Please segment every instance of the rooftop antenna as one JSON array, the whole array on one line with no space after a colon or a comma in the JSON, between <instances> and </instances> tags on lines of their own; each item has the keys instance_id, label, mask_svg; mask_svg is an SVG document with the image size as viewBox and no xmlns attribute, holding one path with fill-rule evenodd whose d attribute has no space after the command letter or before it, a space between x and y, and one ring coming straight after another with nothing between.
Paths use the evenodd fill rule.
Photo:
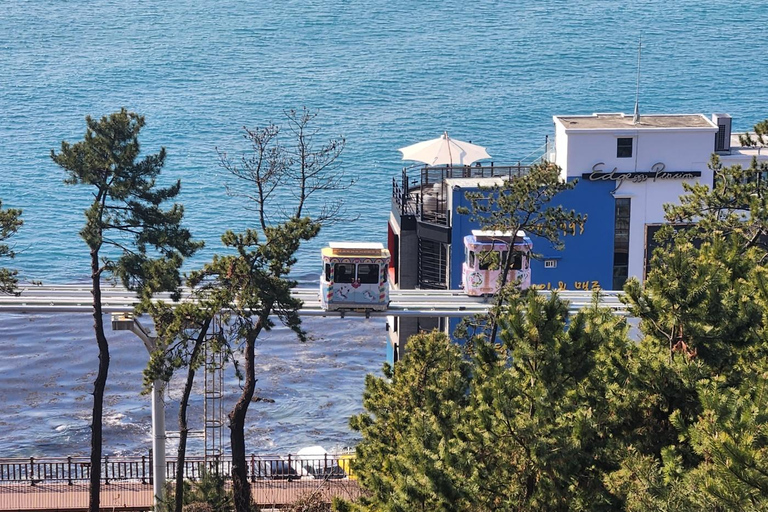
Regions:
<instances>
[{"instance_id":1,"label":"rooftop antenna","mask_svg":"<svg viewBox=\"0 0 768 512\"><path fill-rule=\"evenodd\" d=\"M636 99L634 109L633 124L638 124L640 119L639 110L639 90L640 74L641 52L642 41L640 39L638 47L638 62L637 67L636 90Z\"/></svg>"}]
</instances>

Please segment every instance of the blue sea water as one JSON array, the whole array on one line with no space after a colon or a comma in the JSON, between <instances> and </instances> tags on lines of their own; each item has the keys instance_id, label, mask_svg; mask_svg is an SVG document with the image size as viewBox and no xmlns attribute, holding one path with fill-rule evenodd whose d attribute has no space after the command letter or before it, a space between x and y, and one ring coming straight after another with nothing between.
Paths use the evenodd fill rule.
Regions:
<instances>
[{"instance_id":1,"label":"blue sea water","mask_svg":"<svg viewBox=\"0 0 768 512\"><path fill-rule=\"evenodd\" d=\"M240 198L228 197L224 188L228 178L218 164L217 149L236 155L245 149L241 129L283 120L283 110L305 106L318 111L317 125L325 136L346 136L343 168L361 179L345 196L356 222L336 225L304 248L295 272L304 283L316 282L319 247L329 240L385 241L391 182L402 166L397 148L443 133L486 146L496 163L514 163L536 153L552 133L552 115L631 111L635 100L638 42L642 40L640 106L643 113L731 113L735 130L744 130L768 116L768 79L761 44L768 7L764 2L701 0L619 2L610 0L430 1L288 0L183 2L91 0L3 0L0 4L0 197L5 207L23 208L25 227L13 240L19 255L12 263L26 278L52 283L82 282L88 276L87 251L78 236L89 191L63 185L63 172L50 161L50 152L64 140L75 142L84 136L86 115L98 117L125 107L147 117L141 140L144 152L168 151L163 180L181 179L188 226L209 245L189 266L197 265L221 248L218 238L224 228L242 229L254 221ZM364 374L377 371L385 353L383 322L308 320L307 327L316 338L303 346L279 329L259 346L261 384L276 403L255 408L249 437L252 451L285 451L309 444L346 445L356 440L346 427L347 416L359 411ZM89 403L96 353L87 316L0 316L0 455L66 455L87 452ZM108 398L107 453L144 453L148 447L148 398L138 395L145 355L131 336L112 335L115 354Z\"/></svg>"}]
</instances>

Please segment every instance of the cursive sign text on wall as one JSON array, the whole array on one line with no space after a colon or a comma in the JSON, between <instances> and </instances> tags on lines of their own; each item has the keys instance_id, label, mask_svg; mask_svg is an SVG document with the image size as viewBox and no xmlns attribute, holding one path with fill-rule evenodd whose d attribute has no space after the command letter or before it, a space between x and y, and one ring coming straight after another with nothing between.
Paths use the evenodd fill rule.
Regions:
<instances>
[{"instance_id":1,"label":"cursive sign text on wall","mask_svg":"<svg viewBox=\"0 0 768 512\"><path fill-rule=\"evenodd\" d=\"M701 176L701 171L667 171L664 163L660 162L653 164L650 171L644 172L618 172L618 167L606 172L604 168L605 162L599 162L592 167L592 172L588 173L583 173L582 177L591 181L622 181L626 180L635 183L641 183L650 180L654 182L658 180L681 179L690 179Z\"/></svg>"}]
</instances>

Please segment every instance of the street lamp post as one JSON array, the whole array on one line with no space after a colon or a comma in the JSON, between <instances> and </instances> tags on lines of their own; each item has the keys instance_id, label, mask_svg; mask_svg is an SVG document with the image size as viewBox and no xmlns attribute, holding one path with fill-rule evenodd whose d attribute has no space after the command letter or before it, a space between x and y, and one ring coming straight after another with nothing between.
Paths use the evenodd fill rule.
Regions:
<instances>
[{"instance_id":1,"label":"street lamp post","mask_svg":"<svg viewBox=\"0 0 768 512\"><path fill-rule=\"evenodd\" d=\"M152 427L153 489L155 510L160 510L160 506L163 499L166 477L166 446L165 413L163 395L165 384L162 380L154 380L152 386ZM129 314L112 314L112 330L117 331L131 331L142 340L146 348L150 354L156 349L157 345L155 336L150 335L148 330L135 318Z\"/></svg>"}]
</instances>

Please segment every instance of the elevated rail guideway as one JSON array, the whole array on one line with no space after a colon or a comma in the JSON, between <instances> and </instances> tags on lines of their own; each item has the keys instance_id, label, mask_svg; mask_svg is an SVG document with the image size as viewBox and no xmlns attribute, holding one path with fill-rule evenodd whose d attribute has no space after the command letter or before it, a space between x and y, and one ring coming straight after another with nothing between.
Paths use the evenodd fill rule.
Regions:
<instances>
[{"instance_id":1,"label":"elevated rail guideway","mask_svg":"<svg viewBox=\"0 0 768 512\"><path fill-rule=\"evenodd\" d=\"M304 303L299 312L300 316L335 317L430 317L434 318L465 317L487 313L492 305L492 299L487 297L471 297L458 290L390 290L390 303L385 311L327 311L321 305L319 288L295 288L292 294ZM13 314L92 313L92 296L90 287L85 285L68 285L46 286L24 285L18 288L18 295L0 295L0 314ZM156 349L156 338L133 313L138 301L134 294L122 287L104 286L102 290L102 306L104 314L112 314L112 330L127 330L133 332L144 344L150 354ZM154 381L152 388L152 437L154 474L158 476L153 481L153 493L156 505L160 504L164 492L165 480L165 443L166 437L163 395L164 382ZM593 302L593 291L558 291L558 295L569 302L569 312L573 313ZM602 291L600 304L611 309L615 314L627 315L627 306L620 301L620 291ZM172 303L169 294L160 294L156 299ZM181 301L192 300L189 289L182 293ZM550 291L541 291L545 295L551 295Z\"/></svg>"},{"instance_id":2,"label":"elevated rail guideway","mask_svg":"<svg viewBox=\"0 0 768 512\"><path fill-rule=\"evenodd\" d=\"M318 288L294 288L293 296L302 300L303 305L299 312L301 316L337 317L385 317L389 316L412 317L464 317L487 313L493 300L486 297L469 297L460 290L390 290L390 304L385 311L327 311L322 308ZM0 295L0 313L88 313L92 311L90 287L85 285L69 285L43 286L26 285L18 287L19 295ZM103 312L114 314L131 314L138 301L133 293L121 287L104 286L102 290ZM563 290L556 293L569 302L569 312L573 313L593 302L593 291L569 291ZM613 291L601 291L601 305L610 308L617 314L626 314L627 308L619 299L621 292ZM160 294L157 299L171 303L169 294ZM184 291L181 301L189 300L189 291ZM551 291L539 291L546 296Z\"/></svg>"}]
</instances>

